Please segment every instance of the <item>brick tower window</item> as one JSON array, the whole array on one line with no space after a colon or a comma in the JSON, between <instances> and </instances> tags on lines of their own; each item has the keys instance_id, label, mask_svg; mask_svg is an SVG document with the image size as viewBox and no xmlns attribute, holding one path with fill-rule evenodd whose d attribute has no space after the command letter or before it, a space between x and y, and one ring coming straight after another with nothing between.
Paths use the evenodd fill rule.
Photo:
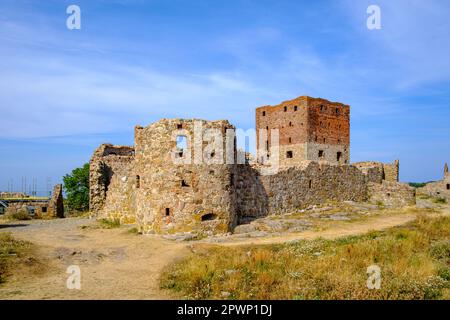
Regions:
<instances>
[{"instance_id":1,"label":"brick tower window","mask_svg":"<svg viewBox=\"0 0 450 320\"><path fill-rule=\"evenodd\" d=\"M339 108L337 108L335 109L336 115L339 115Z\"/></svg>"},{"instance_id":2,"label":"brick tower window","mask_svg":"<svg viewBox=\"0 0 450 320\"><path fill-rule=\"evenodd\" d=\"M294 111L297 111L298 107L296 106L294 106Z\"/></svg>"},{"instance_id":3,"label":"brick tower window","mask_svg":"<svg viewBox=\"0 0 450 320\"><path fill-rule=\"evenodd\" d=\"M324 151L323 150L319 150L318 152L318 156L319 158L323 158L324 156Z\"/></svg>"},{"instance_id":4,"label":"brick tower window","mask_svg":"<svg viewBox=\"0 0 450 320\"><path fill-rule=\"evenodd\" d=\"M262 116L266 116L266 112L264 110L262 113Z\"/></svg>"},{"instance_id":5,"label":"brick tower window","mask_svg":"<svg viewBox=\"0 0 450 320\"><path fill-rule=\"evenodd\" d=\"M284 106L284 112L287 112L287 106Z\"/></svg>"},{"instance_id":6,"label":"brick tower window","mask_svg":"<svg viewBox=\"0 0 450 320\"><path fill-rule=\"evenodd\" d=\"M136 188L140 188L140 176L138 175L136 175Z\"/></svg>"},{"instance_id":7,"label":"brick tower window","mask_svg":"<svg viewBox=\"0 0 450 320\"><path fill-rule=\"evenodd\" d=\"M450 184L447 184L446 187L447 190L450 190Z\"/></svg>"},{"instance_id":8,"label":"brick tower window","mask_svg":"<svg viewBox=\"0 0 450 320\"><path fill-rule=\"evenodd\" d=\"M293 158L293 152L291 151L287 151L286 156L286 158Z\"/></svg>"},{"instance_id":9,"label":"brick tower window","mask_svg":"<svg viewBox=\"0 0 450 320\"><path fill-rule=\"evenodd\" d=\"M292 142L292 138L290 137L288 139L290 144Z\"/></svg>"},{"instance_id":10,"label":"brick tower window","mask_svg":"<svg viewBox=\"0 0 450 320\"><path fill-rule=\"evenodd\" d=\"M337 152L337 161L340 161L342 156L342 152Z\"/></svg>"},{"instance_id":11,"label":"brick tower window","mask_svg":"<svg viewBox=\"0 0 450 320\"><path fill-rule=\"evenodd\" d=\"M166 216L170 216L170 208L165 208L165 214Z\"/></svg>"}]
</instances>

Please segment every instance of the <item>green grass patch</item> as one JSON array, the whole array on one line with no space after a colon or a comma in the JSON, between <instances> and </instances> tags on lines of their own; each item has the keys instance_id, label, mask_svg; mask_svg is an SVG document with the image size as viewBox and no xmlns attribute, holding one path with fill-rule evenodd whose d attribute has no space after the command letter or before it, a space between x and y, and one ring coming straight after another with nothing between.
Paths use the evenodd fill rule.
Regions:
<instances>
[{"instance_id":1,"label":"green grass patch","mask_svg":"<svg viewBox=\"0 0 450 320\"><path fill-rule=\"evenodd\" d=\"M118 228L121 226L120 221L119 219L102 219L98 220L99 223L101 228L108 229Z\"/></svg>"}]
</instances>

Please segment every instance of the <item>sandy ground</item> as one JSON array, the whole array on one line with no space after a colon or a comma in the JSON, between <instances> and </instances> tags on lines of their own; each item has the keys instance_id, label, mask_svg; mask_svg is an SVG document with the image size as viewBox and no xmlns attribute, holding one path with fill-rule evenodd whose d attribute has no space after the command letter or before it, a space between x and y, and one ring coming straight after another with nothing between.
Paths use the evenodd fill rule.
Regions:
<instances>
[{"instance_id":1,"label":"sandy ground","mask_svg":"<svg viewBox=\"0 0 450 320\"><path fill-rule=\"evenodd\" d=\"M98 229L98 223L92 220L79 218L67 218L58 220L17 222L13 224L0 226L0 232L12 232L16 238L31 241L38 247L38 254L44 261L45 270L39 275L24 272L17 272L0 287L0 299L166 299L177 298L159 288L159 276L166 266L189 254L194 246L211 245L203 242L178 242L166 240L156 236L145 236L128 233L129 228L107 229ZM331 238L362 234L372 230L380 230L404 224L416 219L416 214L405 214L380 216L350 223L339 223L328 229L321 231L305 231L301 233L274 237L243 239L236 241L217 244L227 246L280 243L302 239L313 239L318 237ZM66 271L69 265L79 265L81 272L81 290L67 290L66 282L69 275ZM448 207L438 214L450 215L450 211Z\"/></svg>"}]
</instances>

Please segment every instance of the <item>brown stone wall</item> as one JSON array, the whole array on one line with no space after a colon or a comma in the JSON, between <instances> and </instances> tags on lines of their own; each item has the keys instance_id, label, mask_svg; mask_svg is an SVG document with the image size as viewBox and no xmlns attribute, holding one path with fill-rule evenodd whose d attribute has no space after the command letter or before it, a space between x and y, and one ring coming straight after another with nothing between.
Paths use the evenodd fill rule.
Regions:
<instances>
[{"instance_id":1,"label":"brown stone wall","mask_svg":"<svg viewBox=\"0 0 450 320\"><path fill-rule=\"evenodd\" d=\"M198 120L164 119L146 127L135 127L135 146L136 150L135 169L136 178L139 182L139 186L136 190L136 216L140 230L145 233L171 233L187 231L203 231L211 233L221 233L231 231L236 223L236 215L234 186L235 180L235 164L224 164L223 154L217 150L207 147L210 143L204 139L195 139L197 135L205 136L208 130L215 129L223 140L218 142L225 150L225 140L226 129L235 129L228 121L208 121ZM187 146L180 157L180 150L176 148L176 135L183 135L187 137ZM234 159L236 151L234 147L233 154ZM175 163L173 159L178 159L179 163Z\"/></svg>"},{"instance_id":2,"label":"brown stone wall","mask_svg":"<svg viewBox=\"0 0 450 320\"><path fill-rule=\"evenodd\" d=\"M248 219L253 219L266 216L269 214L269 210L268 185L264 183L261 177L258 165L237 165L236 186L236 202L237 214L240 219L240 222L244 221Z\"/></svg>"},{"instance_id":3,"label":"brown stone wall","mask_svg":"<svg viewBox=\"0 0 450 320\"><path fill-rule=\"evenodd\" d=\"M368 186L369 201L374 203L378 203L383 205L387 207L402 207L406 206L415 205L416 201L415 194L415 189L406 184L392 181L383 181L381 184L377 183L369 183Z\"/></svg>"},{"instance_id":4,"label":"brown stone wall","mask_svg":"<svg viewBox=\"0 0 450 320\"><path fill-rule=\"evenodd\" d=\"M107 202L110 206L106 212L114 215L116 212L127 211L119 208L120 206L129 207L129 203L122 201L126 199L120 194L127 188L123 188L121 182L126 176L125 180L133 176L134 158L134 148L125 146L114 146L110 144L103 144L96 149L90 161L90 208L91 214L98 216L103 214L102 210ZM113 212L109 211L113 208Z\"/></svg>"},{"instance_id":5,"label":"brown stone wall","mask_svg":"<svg viewBox=\"0 0 450 320\"><path fill-rule=\"evenodd\" d=\"M5 215L10 215L20 212L18 211L26 210L30 215L30 217L39 218L48 218L49 205L49 201L23 201L19 202L10 202L5 210ZM34 211L34 215L31 215L31 211Z\"/></svg>"},{"instance_id":6,"label":"brown stone wall","mask_svg":"<svg viewBox=\"0 0 450 320\"><path fill-rule=\"evenodd\" d=\"M64 206L62 190L63 188L61 184L57 184L56 186L55 184L53 191L52 196L49 202L49 206L48 210L46 214L43 214L43 216L52 217L64 218Z\"/></svg>"},{"instance_id":7,"label":"brown stone wall","mask_svg":"<svg viewBox=\"0 0 450 320\"><path fill-rule=\"evenodd\" d=\"M328 201L343 201L347 200L358 201L367 201L367 180L365 174L353 166L338 166L308 161L304 161L301 165L283 169L276 174L261 176L257 166L250 168L243 167L240 171L240 183L238 183L238 211L241 219L254 218L274 214L289 213L312 205L324 203Z\"/></svg>"},{"instance_id":8,"label":"brown stone wall","mask_svg":"<svg viewBox=\"0 0 450 320\"><path fill-rule=\"evenodd\" d=\"M372 161L358 162L352 164L365 173L368 174L369 181L381 183L382 179L383 180L394 182L399 182L399 162L400 161L396 160L392 163L385 163Z\"/></svg>"},{"instance_id":9,"label":"brown stone wall","mask_svg":"<svg viewBox=\"0 0 450 320\"><path fill-rule=\"evenodd\" d=\"M450 173L448 172L448 168L447 164L445 164L444 171L444 176L442 180L434 182L431 182L427 184L423 187L417 189L417 193L421 194L425 194L434 197L447 199L448 202L450 202Z\"/></svg>"},{"instance_id":10,"label":"brown stone wall","mask_svg":"<svg viewBox=\"0 0 450 320\"><path fill-rule=\"evenodd\" d=\"M383 164L384 168L385 178L386 181L397 182L399 181L399 160L395 160L392 164Z\"/></svg>"}]
</instances>

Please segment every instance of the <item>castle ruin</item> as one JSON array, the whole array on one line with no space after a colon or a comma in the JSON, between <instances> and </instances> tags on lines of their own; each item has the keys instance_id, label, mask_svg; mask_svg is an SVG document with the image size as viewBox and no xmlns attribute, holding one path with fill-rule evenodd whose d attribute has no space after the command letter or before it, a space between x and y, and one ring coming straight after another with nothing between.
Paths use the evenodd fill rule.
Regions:
<instances>
[{"instance_id":1,"label":"castle ruin","mask_svg":"<svg viewBox=\"0 0 450 320\"><path fill-rule=\"evenodd\" d=\"M445 199L450 202L450 174L447 163L445 163L443 173L443 179L439 181L427 183L424 187L418 189L418 193L424 194L437 198L441 198Z\"/></svg>"},{"instance_id":2,"label":"castle ruin","mask_svg":"<svg viewBox=\"0 0 450 320\"><path fill-rule=\"evenodd\" d=\"M235 226L244 221L269 215L293 212L311 205L318 205L330 201L362 201L382 202L388 206L402 206L415 204L415 193L413 188L398 182L399 163L386 164L375 162L349 164L350 158L349 126L350 107L346 105L308 97L300 97L274 106L266 106L256 109L257 149L257 162L251 163L236 147L235 127L225 120L211 121L192 119L163 119L146 127L135 126L134 147L118 146L103 143L94 153L90 162L90 210L93 215L119 220L123 223L137 223L140 232L151 233L205 232L209 234L232 232Z\"/></svg>"}]
</instances>

